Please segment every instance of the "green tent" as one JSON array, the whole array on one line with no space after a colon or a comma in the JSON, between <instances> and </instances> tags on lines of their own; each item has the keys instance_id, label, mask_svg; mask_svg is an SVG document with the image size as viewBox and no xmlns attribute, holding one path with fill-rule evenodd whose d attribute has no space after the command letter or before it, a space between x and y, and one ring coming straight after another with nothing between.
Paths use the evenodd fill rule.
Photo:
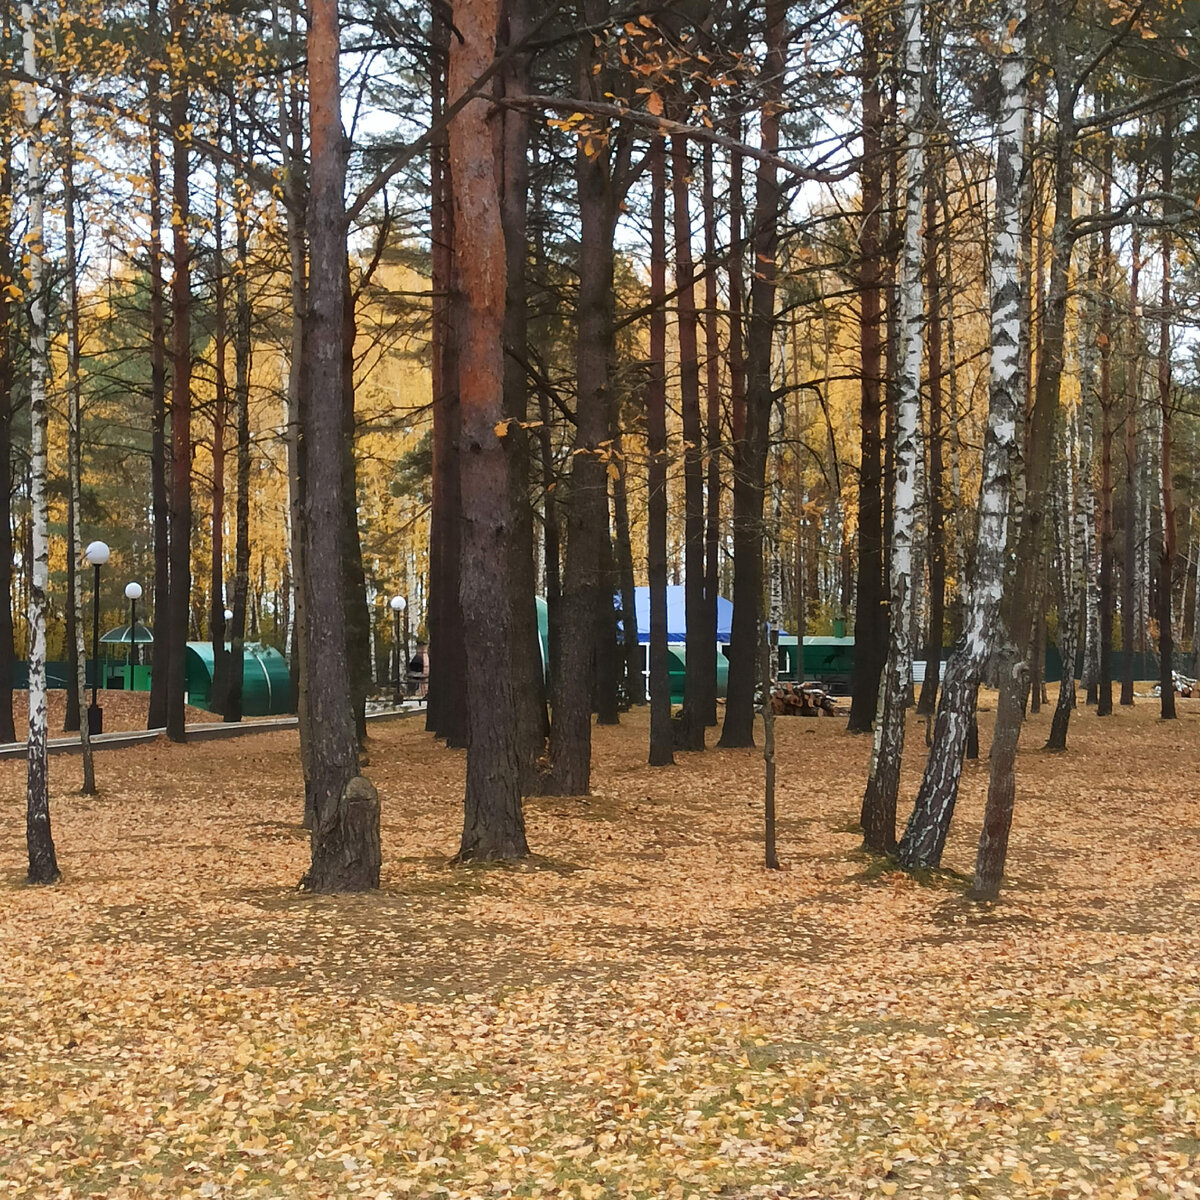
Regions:
<instances>
[{"instance_id":1,"label":"green tent","mask_svg":"<svg viewBox=\"0 0 1200 1200\"><path fill-rule=\"evenodd\" d=\"M250 717L295 713L294 691L286 657L273 647L256 642L244 643L243 672L243 714ZM188 642L186 652L186 681L189 704L208 711L210 703L214 665L212 642Z\"/></svg>"}]
</instances>

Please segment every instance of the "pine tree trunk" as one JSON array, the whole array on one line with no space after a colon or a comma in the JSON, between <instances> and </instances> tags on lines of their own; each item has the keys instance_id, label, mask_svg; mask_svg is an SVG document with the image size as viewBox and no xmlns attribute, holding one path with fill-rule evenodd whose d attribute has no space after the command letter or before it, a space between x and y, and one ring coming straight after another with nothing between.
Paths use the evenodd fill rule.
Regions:
<instances>
[{"instance_id":1,"label":"pine tree trunk","mask_svg":"<svg viewBox=\"0 0 1200 1200\"><path fill-rule=\"evenodd\" d=\"M512 661L513 628L511 552L513 498L506 440L523 438L523 431L506 425L504 377L505 241L500 211L503 159L480 150L493 142L488 99L480 97L467 104L449 126L449 158L454 181L455 228L471 231L471 238L456 240L455 253L463 297L464 326L460 352L462 545L461 595L468 675L468 741L463 830L459 854L460 861L521 858L528 853L521 803L521 762ZM450 46L447 95L453 104L492 63L502 0L461 0L453 6L457 37Z\"/></svg>"},{"instance_id":2,"label":"pine tree trunk","mask_svg":"<svg viewBox=\"0 0 1200 1200\"><path fill-rule=\"evenodd\" d=\"M1111 374L1113 323L1113 294L1114 276L1111 226L1106 224L1103 235L1100 271L1098 339L1099 347L1099 401L1101 416L1101 468L1100 479L1098 637L1098 716L1111 716L1113 709L1112 681L1113 601L1113 488L1112 452L1113 438L1113 396ZM1103 216L1110 215L1113 162L1113 143L1111 136L1106 138L1103 183Z\"/></svg>"},{"instance_id":3,"label":"pine tree trunk","mask_svg":"<svg viewBox=\"0 0 1200 1200\"><path fill-rule=\"evenodd\" d=\"M862 129L863 159L860 177L862 212L859 237L860 366L861 372L859 510L858 515L858 567L854 633L855 649L849 729L853 732L868 732L876 716L879 682L887 647L887 623L883 549L883 497L881 424L883 372L883 248L881 239L885 157L883 151L884 118L879 53L879 16L870 4L862 10Z\"/></svg>"},{"instance_id":4,"label":"pine tree trunk","mask_svg":"<svg viewBox=\"0 0 1200 1200\"><path fill-rule=\"evenodd\" d=\"M304 366L301 405L305 486L303 512L307 653L308 719L301 733L308 738L309 788L312 809L311 864L301 886L320 892L360 891L378 887L380 870L379 801L374 788L359 773L346 634L345 597L342 572L328 566L341 563L344 543L345 477L342 447L345 385L343 380L346 277L345 154L340 115L339 30L336 0L309 0L307 55L309 94L310 172L309 219L310 272L304 334Z\"/></svg>"},{"instance_id":5,"label":"pine tree trunk","mask_svg":"<svg viewBox=\"0 0 1200 1200\"><path fill-rule=\"evenodd\" d=\"M776 166L764 158L756 167L756 194L751 243L754 264L747 343L745 418L744 434L734 427L736 437L733 504L734 594L726 709L720 742L723 749L754 746L755 688L763 597L763 516L766 458L774 393L771 372L776 316L778 224L781 202ZM783 0L765 0L763 96L759 144L769 155L777 151L785 58L786 6Z\"/></svg>"},{"instance_id":6,"label":"pine tree trunk","mask_svg":"<svg viewBox=\"0 0 1200 1200\"><path fill-rule=\"evenodd\" d=\"M368 609L361 539L358 522L354 355L356 336L355 300L350 282L348 257L344 278L342 345L343 362L342 371L343 400L341 445L343 465L342 572L345 593L346 649L356 735L361 746L367 737L365 713L366 697L370 687L370 614Z\"/></svg>"},{"instance_id":7,"label":"pine tree trunk","mask_svg":"<svg viewBox=\"0 0 1200 1200\"><path fill-rule=\"evenodd\" d=\"M895 428L895 468L890 545L890 600L888 653L881 682L870 767L861 813L865 849L877 853L892 853L895 848L895 825L900 773L905 737L905 711L913 658L911 630L915 588L914 546L917 518L917 485L924 298L922 260L923 239L922 226L925 187L924 100L921 91L926 70L922 45L921 0L904 0L905 103L903 117L907 142L906 156L904 240L899 283L900 360Z\"/></svg>"},{"instance_id":8,"label":"pine tree trunk","mask_svg":"<svg viewBox=\"0 0 1200 1200\"><path fill-rule=\"evenodd\" d=\"M454 264L455 234L452 175L448 155L448 138L444 131L431 142L433 335L432 344L433 426L433 462L428 619L430 665L426 717L427 728L452 746L466 746L465 656L460 599L459 387L457 373L460 302ZM433 42L431 48L433 118L436 123L444 110L451 35L450 11L434 0L432 19Z\"/></svg>"},{"instance_id":9,"label":"pine tree trunk","mask_svg":"<svg viewBox=\"0 0 1200 1200\"><path fill-rule=\"evenodd\" d=\"M74 146L70 95L65 89L60 101L61 131L65 152L63 156L63 185L65 276L67 331L68 467L68 545L67 572L70 585L68 600L70 621L68 630L73 668L67 687L68 698L74 700L75 730L79 731L82 757L81 795L94 795L96 791L94 761L88 721L80 719L86 691L86 654L84 642L83 597L83 572L81 568L82 448L78 273L74 171Z\"/></svg>"},{"instance_id":10,"label":"pine tree trunk","mask_svg":"<svg viewBox=\"0 0 1200 1200\"><path fill-rule=\"evenodd\" d=\"M647 444L649 460L648 532L650 737L649 762L651 766L673 765L674 741L671 710L666 593L667 581L667 505L666 356L666 242L665 233L666 157L663 137L655 136L648 151L651 187L649 377L647 388Z\"/></svg>"},{"instance_id":11,"label":"pine tree trunk","mask_svg":"<svg viewBox=\"0 0 1200 1200\"><path fill-rule=\"evenodd\" d=\"M530 437L521 426L528 420L528 393L526 363L528 358L528 268L529 114L524 110L510 107L502 112L503 165L501 214L503 222L507 271L504 335L504 403L511 434L503 441L509 457L510 499L513 534L511 541L512 674L516 699L523 792L531 794L541 789L539 763L544 754L549 727L545 680L537 620L533 509L530 500ZM530 28L528 0L508 0L502 16L502 36L507 49L522 44ZM501 77L505 99L517 100L529 91L529 55L513 52Z\"/></svg>"},{"instance_id":12,"label":"pine tree trunk","mask_svg":"<svg viewBox=\"0 0 1200 1200\"><path fill-rule=\"evenodd\" d=\"M211 569L210 574L209 623L213 657L211 703L212 710L224 714L228 705L230 658L226 645L224 551L226 433L228 424L227 335L227 295L223 239L224 203L221 193L221 173L218 169L215 182L214 257L213 302L214 306L214 367L215 377L211 457L212 465Z\"/></svg>"},{"instance_id":13,"label":"pine tree trunk","mask_svg":"<svg viewBox=\"0 0 1200 1200\"><path fill-rule=\"evenodd\" d=\"M302 104L298 80L294 77L286 94L281 80L279 102L280 154L284 167L284 190L292 315L287 380L285 433L288 467L288 543L293 585L293 639L292 674L295 682L302 768L305 781L305 802L302 821L304 829L312 830L314 818L312 802L309 723L308 628L304 582L306 576L304 531L305 463L301 445L303 417L304 318L307 302L307 204L303 180L303 137ZM292 34L297 33L297 11L292 9ZM283 51L276 21L276 39Z\"/></svg>"},{"instance_id":14,"label":"pine tree trunk","mask_svg":"<svg viewBox=\"0 0 1200 1200\"><path fill-rule=\"evenodd\" d=\"M980 679L988 659L999 614L1004 577L1012 470L1016 452L1016 426L1024 395L1021 317L1023 306L1022 275L1019 262L1025 92L1025 9L1020 0L997 15L999 74L1001 89L995 180L995 214L991 252L991 378L979 504L979 519L974 571L964 614L964 631L948 663L934 727L932 744L914 808L898 848L899 860L907 867L938 867L954 811L964 752L974 727L975 705Z\"/></svg>"},{"instance_id":15,"label":"pine tree trunk","mask_svg":"<svg viewBox=\"0 0 1200 1200\"><path fill-rule=\"evenodd\" d=\"M1170 343L1172 238L1169 225L1164 225L1161 240L1161 303L1157 371L1158 397L1161 416L1161 468L1162 534L1159 567L1158 610L1161 710L1161 719L1175 719L1177 715L1174 684L1174 632L1172 622L1172 587L1176 549L1176 529L1172 466L1172 424ZM1161 157L1162 190L1169 197L1173 186L1174 120L1172 116L1163 118ZM1171 205L1164 199L1162 216L1169 217Z\"/></svg>"},{"instance_id":16,"label":"pine tree trunk","mask_svg":"<svg viewBox=\"0 0 1200 1200\"><path fill-rule=\"evenodd\" d=\"M1076 704L1075 663L1081 614L1081 600L1085 582L1081 568L1083 510L1079 503L1078 439L1075 432L1079 414L1074 414L1064 432L1061 462L1058 466L1052 495L1059 609L1058 642L1062 667L1059 693L1045 750L1062 751L1066 750L1070 716Z\"/></svg>"},{"instance_id":17,"label":"pine tree trunk","mask_svg":"<svg viewBox=\"0 0 1200 1200\"><path fill-rule=\"evenodd\" d=\"M1123 545L1121 613L1123 658L1120 704L1131 707L1134 703L1134 660L1136 633L1137 519L1139 508L1137 437L1138 432L1142 337L1139 307L1139 287L1141 263L1141 228L1135 223L1131 231L1128 328L1126 336L1127 350L1125 368L1125 517L1123 525ZM1145 163L1138 170L1137 195L1145 190Z\"/></svg>"},{"instance_id":18,"label":"pine tree trunk","mask_svg":"<svg viewBox=\"0 0 1200 1200\"><path fill-rule=\"evenodd\" d=\"M171 61L177 64L170 77L169 117L172 130L173 269L171 291L171 439L172 469L170 495L168 622L169 657L167 664L166 728L168 739L179 743L186 739L186 644L188 640L191 579L191 345L190 338L191 294L190 276L191 252L188 228L190 196L189 103L187 76L181 65L186 61L185 30L188 12L187 0L170 0Z\"/></svg>"},{"instance_id":19,"label":"pine tree trunk","mask_svg":"<svg viewBox=\"0 0 1200 1200\"><path fill-rule=\"evenodd\" d=\"M677 723L677 743L680 749L695 751L705 749L707 662L714 655L713 642L708 639L704 563L704 474L697 327L689 202L690 166L687 136L676 133L671 140L671 165L677 321L680 379L680 402L684 448L684 498L685 614L686 632L684 702Z\"/></svg>"},{"instance_id":20,"label":"pine tree trunk","mask_svg":"<svg viewBox=\"0 0 1200 1200\"><path fill-rule=\"evenodd\" d=\"M706 726L717 724L717 603L719 591L718 564L721 527L721 442L720 345L718 315L717 240L714 183L713 146L704 143L702 166L702 199L705 253L705 374L707 453L705 560L705 636L708 649L702 656L702 699L699 706Z\"/></svg>"},{"instance_id":21,"label":"pine tree trunk","mask_svg":"<svg viewBox=\"0 0 1200 1200\"><path fill-rule=\"evenodd\" d=\"M251 330L251 309L248 290L248 206L250 197L243 186L235 195L236 258L234 355L235 360L236 454L237 486L233 610L228 698L224 713L226 722L240 722L243 714L244 649L249 581L250 540L249 536L251 456L249 413L249 385L252 349ZM231 134L236 152L240 151L239 134L236 107L231 103Z\"/></svg>"},{"instance_id":22,"label":"pine tree trunk","mask_svg":"<svg viewBox=\"0 0 1200 1200\"><path fill-rule=\"evenodd\" d=\"M27 880L33 884L51 884L60 879L50 821L48 767L48 715L46 662L46 630L48 610L49 528L47 497L47 403L48 349L44 249L44 184L42 170L42 135L37 85L24 82L24 118L27 139L26 186L28 198L27 267L30 343L30 470L29 481L31 553L28 616L29 640L26 838L28 857ZM33 7L28 0L22 0L23 70L28 81L38 78Z\"/></svg>"},{"instance_id":23,"label":"pine tree trunk","mask_svg":"<svg viewBox=\"0 0 1200 1200\"><path fill-rule=\"evenodd\" d=\"M626 707L646 703L635 599L635 581L627 487L628 468L620 420L614 423L613 449L615 457L616 475L612 482L616 567L619 584L622 626L621 635L621 675Z\"/></svg>"},{"instance_id":24,"label":"pine tree trunk","mask_svg":"<svg viewBox=\"0 0 1200 1200\"><path fill-rule=\"evenodd\" d=\"M552 685L552 724L549 748L551 769L550 792L560 795L586 795L590 789L592 703L596 680L597 629L601 621L600 606L612 602L603 595L602 542L608 531L606 452L611 423L610 360L614 331L613 238L619 207L607 145L589 155L584 138L575 154L575 179L579 207L578 308L576 343L577 409L569 489L566 505L566 547L560 608L560 658ZM590 43L581 48L578 66L580 95L599 99L606 82L605 72L593 73L596 50ZM592 27L607 17L609 0L583 0L579 11L583 23Z\"/></svg>"},{"instance_id":25,"label":"pine tree trunk","mask_svg":"<svg viewBox=\"0 0 1200 1200\"><path fill-rule=\"evenodd\" d=\"M151 683L147 725L151 730L165 727L167 720L167 688L170 657L169 542L170 511L166 431L167 407L167 358L162 237L163 179L160 126L161 114L161 73L152 67L148 81L149 145L149 213L148 246L151 402L151 500L154 549L154 568ZM149 0L148 26L155 59L164 59L157 0Z\"/></svg>"}]
</instances>

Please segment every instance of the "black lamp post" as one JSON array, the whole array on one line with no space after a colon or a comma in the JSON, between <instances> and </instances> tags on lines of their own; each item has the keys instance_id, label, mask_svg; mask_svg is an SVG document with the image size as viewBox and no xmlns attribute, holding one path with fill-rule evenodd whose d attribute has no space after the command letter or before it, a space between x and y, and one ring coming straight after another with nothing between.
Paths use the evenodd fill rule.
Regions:
<instances>
[{"instance_id":1,"label":"black lamp post","mask_svg":"<svg viewBox=\"0 0 1200 1200\"><path fill-rule=\"evenodd\" d=\"M103 717L102 710L98 703L98 689L100 665L99 652L99 612L101 567L110 559L110 548L103 542L98 540L92 542L86 547L85 554L86 561L94 567L93 612L93 683L91 704L88 710L88 730L90 735L97 735L103 732Z\"/></svg>"},{"instance_id":2,"label":"black lamp post","mask_svg":"<svg viewBox=\"0 0 1200 1200\"><path fill-rule=\"evenodd\" d=\"M143 594L143 590L140 584L136 582L129 582L123 592L130 603L130 625L129 690L132 691L134 686L134 670L138 664L138 645L136 635L137 622L136 613L136 604Z\"/></svg>"},{"instance_id":3,"label":"black lamp post","mask_svg":"<svg viewBox=\"0 0 1200 1200\"><path fill-rule=\"evenodd\" d=\"M402 671L405 665L402 661L404 656L401 641L401 618L406 606L406 600L401 596L397 595L392 597L389 603L393 616L394 671L393 675L394 695L394 704L398 706L402 703Z\"/></svg>"}]
</instances>

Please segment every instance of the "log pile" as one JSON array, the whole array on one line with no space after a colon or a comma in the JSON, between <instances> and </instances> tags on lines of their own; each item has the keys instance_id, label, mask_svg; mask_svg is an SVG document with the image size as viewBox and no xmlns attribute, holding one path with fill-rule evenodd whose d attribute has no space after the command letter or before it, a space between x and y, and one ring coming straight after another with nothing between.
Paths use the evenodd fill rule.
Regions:
<instances>
[{"instance_id":1,"label":"log pile","mask_svg":"<svg viewBox=\"0 0 1200 1200\"><path fill-rule=\"evenodd\" d=\"M814 682L795 683L781 682L773 686L771 698L774 715L812 717L833 716L838 715L835 700L822 684Z\"/></svg>"}]
</instances>

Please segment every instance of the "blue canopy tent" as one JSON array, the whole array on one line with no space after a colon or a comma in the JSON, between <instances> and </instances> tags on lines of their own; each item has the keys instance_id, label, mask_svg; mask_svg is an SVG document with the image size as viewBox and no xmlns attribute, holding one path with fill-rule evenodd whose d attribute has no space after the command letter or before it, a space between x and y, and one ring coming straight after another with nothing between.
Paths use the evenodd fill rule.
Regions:
<instances>
[{"instance_id":1,"label":"blue canopy tent","mask_svg":"<svg viewBox=\"0 0 1200 1200\"><path fill-rule=\"evenodd\" d=\"M683 585L668 585L666 589L667 609L667 643L683 643L686 639L685 589ZM635 610L639 641L645 644L649 643L650 609L649 587L635 587ZM718 595L717 602L717 643L729 644L733 610L732 601Z\"/></svg>"}]
</instances>

